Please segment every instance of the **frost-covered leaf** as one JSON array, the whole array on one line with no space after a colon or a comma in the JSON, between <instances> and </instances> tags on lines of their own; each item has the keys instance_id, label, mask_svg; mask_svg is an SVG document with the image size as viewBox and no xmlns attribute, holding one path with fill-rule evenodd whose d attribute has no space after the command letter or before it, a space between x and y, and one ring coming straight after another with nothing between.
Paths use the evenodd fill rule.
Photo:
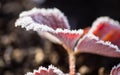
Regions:
<instances>
[{"instance_id":1,"label":"frost-covered leaf","mask_svg":"<svg viewBox=\"0 0 120 75\"><path fill-rule=\"evenodd\" d=\"M101 17L99 18L93 23L92 27L84 37L80 39L75 49L75 52L78 53L91 53L101 55L112 57L120 57L120 24L116 21L113 20L108 17Z\"/></svg>"},{"instance_id":2,"label":"frost-covered leaf","mask_svg":"<svg viewBox=\"0 0 120 75\"><path fill-rule=\"evenodd\" d=\"M99 39L99 37L97 37L92 34L87 34L81 39L80 39L75 49L75 52L78 53L91 53L105 56L114 57L120 57L120 52L119 48L115 45L114 45L111 43L107 41L105 42Z\"/></svg>"},{"instance_id":3,"label":"frost-covered leaf","mask_svg":"<svg viewBox=\"0 0 120 75\"><path fill-rule=\"evenodd\" d=\"M83 30L79 29L81 30L70 30L66 29L62 30L63 29L58 29L54 32L50 34L52 34L56 36L62 43L63 46L68 50L74 50L74 48L76 44L79 39L83 34Z\"/></svg>"},{"instance_id":4,"label":"frost-covered leaf","mask_svg":"<svg viewBox=\"0 0 120 75\"><path fill-rule=\"evenodd\" d=\"M19 16L19 17L15 23L15 26L21 26L22 28L26 28L26 30L32 30L37 31L39 35L48 39L53 42L61 44L61 41L54 36L47 32L54 32L57 28L66 29L70 29L70 27L68 23L67 19L61 11L56 8L52 9L47 9L41 8L43 9L34 8L31 10L22 12Z\"/></svg>"},{"instance_id":5,"label":"frost-covered leaf","mask_svg":"<svg viewBox=\"0 0 120 75\"><path fill-rule=\"evenodd\" d=\"M113 67L111 71L110 75L120 75L120 64L118 64L118 65Z\"/></svg>"},{"instance_id":6,"label":"frost-covered leaf","mask_svg":"<svg viewBox=\"0 0 120 75\"><path fill-rule=\"evenodd\" d=\"M24 27L28 30L37 28L39 24L39 29L43 30L44 31L48 31L50 28L50 30L54 30L58 28L65 29L70 29L70 27L68 23L67 19L61 11L56 8L52 9L47 9L41 8L43 9L34 8L31 10L22 12L19 16L19 19L16 21L15 26L19 26Z\"/></svg>"},{"instance_id":7,"label":"frost-covered leaf","mask_svg":"<svg viewBox=\"0 0 120 75\"><path fill-rule=\"evenodd\" d=\"M30 30L37 31L39 35L44 37L56 43L62 44L62 45L70 50L73 50L76 43L83 33L83 30L72 30L74 31L69 30L70 28L66 18L63 14L62 12L61 12L57 9L37 9L35 8L29 11L26 11L21 13L18 20L17 20L15 24L16 26L20 26L24 28L26 28L26 30Z\"/></svg>"},{"instance_id":8,"label":"frost-covered leaf","mask_svg":"<svg viewBox=\"0 0 120 75\"><path fill-rule=\"evenodd\" d=\"M28 72L28 73L24 75L65 75L62 71L55 67L51 65L48 67L48 69L44 67L40 67L38 70L34 70L33 74L32 72Z\"/></svg>"},{"instance_id":9,"label":"frost-covered leaf","mask_svg":"<svg viewBox=\"0 0 120 75\"><path fill-rule=\"evenodd\" d=\"M39 32L41 36L42 35L43 35L47 38L52 41L56 41L54 42L58 41L56 42L60 44L63 45L64 48L69 51L73 51L75 46L78 41L81 36L82 38L83 32L83 30L82 29L76 30L72 30L64 29L64 30L59 28L54 31L44 32ZM38 29L37 32L39 31Z\"/></svg>"},{"instance_id":10,"label":"frost-covered leaf","mask_svg":"<svg viewBox=\"0 0 120 75\"><path fill-rule=\"evenodd\" d=\"M118 46L120 49L120 25L118 21L114 21L114 20L108 17L101 17L97 19L93 24L92 28L90 29L90 33L92 33L97 36L101 39L105 41L109 41L114 44Z\"/></svg>"}]
</instances>

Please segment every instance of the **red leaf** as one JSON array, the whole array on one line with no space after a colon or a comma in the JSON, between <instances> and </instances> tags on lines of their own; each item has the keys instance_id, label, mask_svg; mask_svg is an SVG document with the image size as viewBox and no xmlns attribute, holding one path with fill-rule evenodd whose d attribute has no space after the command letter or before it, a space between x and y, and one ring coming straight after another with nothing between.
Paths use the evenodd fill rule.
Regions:
<instances>
[{"instance_id":1,"label":"red leaf","mask_svg":"<svg viewBox=\"0 0 120 75\"><path fill-rule=\"evenodd\" d=\"M56 8L52 9L43 9L45 8L41 9L33 8L33 9L29 11L25 11L20 14L19 18L16 22L15 25L17 26L21 26L26 28L27 30L34 29L35 26L33 25L38 25L36 26L40 25L39 28L39 30L41 26L41 30L46 31L49 29L50 29L56 30L57 28L66 29L70 29L67 19L61 11ZM45 28L43 29L42 30L42 26L45 26ZM44 29L46 28L48 28L48 29Z\"/></svg>"},{"instance_id":2,"label":"red leaf","mask_svg":"<svg viewBox=\"0 0 120 75\"><path fill-rule=\"evenodd\" d=\"M65 29L70 29L70 27L68 23L67 19L62 12L55 8L53 9L41 9L33 8L33 9L29 11L25 11L20 14L19 19L18 18L15 24L15 26L21 26L22 28L26 28L26 30L32 30L37 31L39 35L48 39L52 41L52 42L59 43L60 45L61 41L57 38L55 37L57 36L50 35L52 34L47 32L56 32L54 31L58 28Z\"/></svg>"},{"instance_id":3,"label":"red leaf","mask_svg":"<svg viewBox=\"0 0 120 75\"><path fill-rule=\"evenodd\" d=\"M34 70L34 73L29 72L26 74L24 75L65 75L62 71L51 65L50 65L48 69L44 68L45 67L40 67L38 70Z\"/></svg>"},{"instance_id":4,"label":"red leaf","mask_svg":"<svg viewBox=\"0 0 120 75\"><path fill-rule=\"evenodd\" d=\"M91 53L105 56L114 57L120 57L120 51L118 47L114 45L109 42L105 42L101 40L97 37L91 34L87 34L81 39L80 39L75 49L75 52L78 53Z\"/></svg>"},{"instance_id":5,"label":"red leaf","mask_svg":"<svg viewBox=\"0 0 120 75\"><path fill-rule=\"evenodd\" d=\"M112 57L120 57L120 49L117 47L120 47L120 24L117 22L107 17L101 17L99 18L94 22L92 27L85 36L81 39L79 41L75 49L75 52L78 53L91 53L101 55Z\"/></svg>"},{"instance_id":6,"label":"red leaf","mask_svg":"<svg viewBox=\"0 0 120 75\"><path fill-rule=\"evenodd\" d=\"M83 30L72 30L72 31L67 29L63 30L62 29L58 29L54 32L51 33L56 36L62 43L62 45L66 48L68 48L66 49L71 51L75 49L74 48L76 44L79 39L83 34Z\"/></svg>"},{"instance_id":7,"label":"red leaf","mask_svg":"<svg viewBox=\"0 0 120 75\"><path fill-rule=\"evenodd\" d=\"M120 49L120 24L116 21L115 21L112 19L108 17L101 17L97 19L93 24L92 29L91 27L90 32L97 36L101 39L105 41L109 41L114 44L118 46Z\"/></svg>"},{"instance_id":8,"label":"red leaf","mask_svg":"<svg viewBox=\"0 0 120 75\"><path fill-rule=\"evenodd\" d=\"M58 43L64 45L64 47L65 47L72 51L73 50L76 43L83 33L83 31L81 30L73 30L75 31L68 30L66 29L70 29L69 25L65 16L57 9L34 9L36 8L32 9L32 10L21 13L19 18L16 22L15 24L16 26L20 26L26 28L28 30L33 30L38 32L41 36L45 37L50 40L56 43Z\"/></svg>"},{"instance_id":9,"label":"red leaf","mask_svg":"<svg viewBox=\"0 0 120 75\"><path fill-rule=\"evenodd\" d=\"M120 75L120 64L118 65L113 67L111 71L110 75Z\"/></svg>"}]
</instances>

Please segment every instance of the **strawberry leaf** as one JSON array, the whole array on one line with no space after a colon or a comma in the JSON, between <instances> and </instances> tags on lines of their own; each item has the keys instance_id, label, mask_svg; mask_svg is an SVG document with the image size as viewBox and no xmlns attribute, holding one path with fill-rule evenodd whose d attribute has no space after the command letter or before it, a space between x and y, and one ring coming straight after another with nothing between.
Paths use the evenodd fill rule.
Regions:
<instances>
[{"instance_id":1,"label":"strawberry leaf","mask_svg":"<svg viewBox=\"0 0 120 75\"><path fill-rule=\"evenodd\" d=\"M120 64L118 64L118 65L113 67L111 71L110 75L120 75Z\"/></svg>"},{"instance_id":2,"label":"strawberry leaf","mask_svg":"<svg viewBox=\"0 0 120 75\"><path fill-rule=\"evenodd\" d=\"M101 17L97 19L93 24L92 29L91 27L90 32L97 36L101 39L105 41L109 41L113 44L118 46L120 49L120 25L118 21L114 21L114 20L108 17Z\"/></svg>"},{"instance_id":3,"label":"strawberry leaf","mask_svg":"<svg viewBox=\"0 0 120 75\"><path fill-rule=\"evenodd\" d=\"M41 66L38 70L34 70L33 74L32 72L28 72L28 73L24 75L65 75L62 71L55 67L51 65L47 68L49 69L42 67Z\"/></svg>"},{"instance_id":4,"label":"strawberry leaf","mask_svg":"<svg viewBox=\"0 0 120 75\"><path fill-rule=\"evenodd\" d=\"M91 53L101 55L112 57L120 57L120 41L119 43L120 39L120 25L117 21L113 21L115 20L108 18L110 17L101 17L99 18L93 23L92 27L88 32L82 39L80 39L75 49L75 52L78 53Z\"/></svg>"},{"instance_id":5,"label":"strawberry leaf","mask_svg":"<svg viewBox=\"0 0 120 75\"><path fill-rule=\"evenodd\" d=\"M80 37L82 36L83 32L83 30L79 29L81 30L72 30L72 31L67 29L61 30L63 29L57 29L56 31L51 33L52 34L56 36L62 43L62 45L66 48L68 49L66 50L71 50L69 51L74 50L75 45Z\"/></svg>"},{"instance_id":6,"label":"strawberry leaf","mask_svg":"<svg viewBox=\"0 0 120 75\"><path fill-rule=\"evenodd\" d=\"M86 34L82 39L80 39L75 49L75 53L91 53L105 56L114 57L120 57L120 52L119 48L115 45L114 45L111 43L107 41L105 42L102 40L101 40L97 37L92 34L88 33L90 34Z\"/></svg>"},{"instance_id":7,"label":"strawberry leaf","mask_svg":"<svg viewBox=\"0 0 120 75\"><path fill-rule=\"evenodd\" d=\"M48 28L54 29L54 30L58 28L66 29L70 29L70 27L68 23L68 20L67 19L61 11L56 8L52 9L47 9L41 8L43 9L34 8L33 9L29 11L25 11L23 12L19 15L19 19L17 21L15 25L18 26L22 25L20 26L25 27L27 27L27 28L27 30L30 30L32 28L33 30L33 27L32 26L37 24L40 25L44 26ZM31 27L29 27L26 26L28 25ZM32 25L29 25L30 24Z\"/></svg>"},{"instance_id":8,"label":"strawberry leaf","mask_svg":"<svg viewBox=\"0 0 120 75\"><path fill-rule=\"evenodd\" d=\"M21 13L18 20L16 21L15 26L21 26L22 28L26 28L26 30L30 30L37 31L39 35L45 37L50 40L56 43L62 44L65 48L69 49L69 51L72 51L73 50L76 43L78 39L82 36L83 32L83 30L72 30L74 31L69 30L70 28L69 23L68 25L67 18L63 15L62 11L61 13L58 9L39 9L35 8L29 11L26 11Z\"/></svg>"}]
</instances>

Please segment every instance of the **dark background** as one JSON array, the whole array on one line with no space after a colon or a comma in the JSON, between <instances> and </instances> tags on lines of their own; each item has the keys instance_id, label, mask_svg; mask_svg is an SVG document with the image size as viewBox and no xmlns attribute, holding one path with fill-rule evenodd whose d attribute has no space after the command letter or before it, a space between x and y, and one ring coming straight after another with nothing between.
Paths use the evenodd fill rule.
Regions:
<instances>
[{"instance_id":1,"label":"dark background","mask_svg":"<svg viewBox=\"0 0 120 75\"><path fill-rule=\"evenodd\" d=\"M58 67L63 71L66 73L68 72L68 60L66 51L60 46L49 41L43 38L38 36L36 32L29 31L25 31L25 29L22 29L18 27L16 28L14 24L19 15L19 13L25 10L29 10L33 8L33 7L46 8L55 8L53 7L60 9L66 15L68 19L72 29L77 29L87 27L92 25L93 21L97 18L101 16L108 16L116 20L120 21L120 0L0 0L0 75L23 75L27 72L29 71L33 71L33 69L38 69L38 67L42 65L46 67L50 64L52 64ZM82 73L82 75L109 75L110 71L113 66L119 64L120 60L119 58L113 58L90 54L83 54L75 56L77 57L76 67L76 71Z\"/></svg>"}]
</instances>

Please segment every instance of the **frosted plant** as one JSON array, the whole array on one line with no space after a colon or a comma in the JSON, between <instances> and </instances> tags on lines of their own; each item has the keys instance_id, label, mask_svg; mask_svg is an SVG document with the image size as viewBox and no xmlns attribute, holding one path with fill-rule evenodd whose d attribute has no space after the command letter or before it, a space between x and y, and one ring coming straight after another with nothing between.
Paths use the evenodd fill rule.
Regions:
<instances>
[{"instance_id":1,"label":"frosted plant","mask_svg":"<svg viewBox=\"0 0 120 75\"><path fill-rule=\"evenodd\" d=\"M113 67L111 71L110 75L120 75L120 64L118 64L118 65Z\"/></svg>"},{"instance_id":2,"label":"frosted plant","mask_svg":"<svg viewBox=\"0 0 120 75\"><path fill-rule=\"evenodd\" d=\"M39 67L39 69L38 70L34 70L33 74L32 72L28 72L28 73L24 75L66 75L64 73L55 67L51 65L48 67L48 69L44 67Z\"/></svg>"},{"instance_id":3,"label":"frosted plant","mask_svg":"<svg viewBox=\"0 0 120 75\"><path fill-rule=\"evenodd\" d=\"M47 9L41 8L43 9L34 8L33 9L29 11L25 11L21 13L15 24L15 26L21 26L22 28L26 28L26 30L31 30L35 31L41 36L45 37L51 41L55 43L57 43L63 46L66 50L69 56L69 63L70 75L75 75L75 54L80 53L91 53L105 56L112 57L120 57L120 26L119 22L113 20L108 17L101 17L96 20L93 24L91 28L75 30L71 30L67 19L61 11L56 8L52 9Z\"/></svg>"}]
</instances>

